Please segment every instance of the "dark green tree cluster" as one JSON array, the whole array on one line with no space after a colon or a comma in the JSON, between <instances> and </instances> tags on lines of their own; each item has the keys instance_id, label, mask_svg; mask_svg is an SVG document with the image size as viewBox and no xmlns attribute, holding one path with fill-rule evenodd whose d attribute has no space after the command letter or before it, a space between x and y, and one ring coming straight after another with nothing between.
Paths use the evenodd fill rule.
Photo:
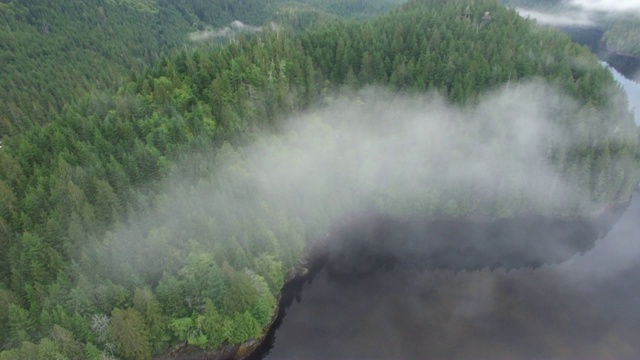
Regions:
<instances>
[{"instance_id":1,"label":"dark green tree cluster","mask_svg":"<svg viewBox=\"0 0 640 360\"><path fill-rule=\"evenodd\" d=\"M19 0L0 2L0 22L4 25L0 29L0 97L3 101L0 107L0 136L17 132L30 126L49 122L53 113L61 109L68 99L79 97L88 91L99 91L113 88L127 78L131 70L138 71L156 62L160 54L189 44L186 34L206 25L223 26L236 19L260 23L269 15L262 1L152 1L134 0L124 1L106 0L58 1L55 5Z\"/></svg>"},{"instance_id":2,"label":"dark green tree cluster","mask_svg":"<svg viewBox=\"0 0 640 360\"><path fill-rule=\"evenodd\" d=\"M542 77L574 96L579 108L560 111L556 122L574 133L570 147L552 146L549 156L561 175L583 183L586 196L599 205L628 196L639 175L628 165L637 163L638 136L620 89L615 87L611 76L588 52L557 33L533 28L533 24L493 1L450 1L416 0L383 16L362 22L338 22L298 35L269 31L219 48L178 52L158 60L157 65L135 74L116 94L81 96L42 126L36 125L4 140L0 153L0 247L0 309L0 331L1 359L45 358L94 359L113 354L126 359L147 359L173 344L186 343L213 350L259 337L270 320L285 275L299 263L307 240L325 233L336 209L288 209L267 196L256 201L262 176L251 177L257 164L243 149L262 132L279 132L286 116L320 106L338 96L369 85L385 86L401 93L438 91L456 104L474 103L483 92L506 83L514 86L531 77ZM121 1L116 4L136 3L129 11L161 15L163 2ZM19 9L16 2L0 7ZM316 211L312 217L302 211Z\"/></svg>"},{"instance_id":3,"label":"dark green tree cluster","mask_svg":"<svg viewBox=\"0 0 640 360\"><path fill-rule=\"evenodd\" d=\"M312 23L311 19L300 17L274 16L281 8L305 5L281 0L260 1L211 0L62 0L52 4L21 0L0 1L0 100L0 137L19 132L31 126L50 122L54 113L58 112L69 99L80 97L88 92L100 92L123 84L132 71L139 72L145 67L155 64L162 54L192 46L187 35L195 31L226 26L233 21L239 20L248 24L260 25L271 19L296 23L292 26L300 30ZM398 0L381 0L369 2L351 0L345 4L357 4L345 9L336 2L324 6L319 2L313 2L310 12L321 12L325 9L340 16L350 16L368 8L367 14L389 8Z\"/></svg>"}]
</instances>

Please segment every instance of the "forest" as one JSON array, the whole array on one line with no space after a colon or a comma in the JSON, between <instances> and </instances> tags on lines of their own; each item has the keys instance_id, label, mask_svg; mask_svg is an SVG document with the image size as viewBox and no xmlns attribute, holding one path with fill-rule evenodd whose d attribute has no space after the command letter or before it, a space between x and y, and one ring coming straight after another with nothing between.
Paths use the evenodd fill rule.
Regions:
<instances>
[{"instance_id":1,"label":"forest","mask_svg":"<svg viewBox=\"0 0 640 360\"><path fill-rule=\"evenodd\" d=\"M0 54L0 99L0 137L19 132L36 124L42 125L50 121L51 112L59 112L65 104L89 91L101 92L124 84L131 72L139 72L147 66L156 64L161 54L195 46L186 35L195 32L222 28L237 20L250 25L260 25L275 21L283 27L295 27L299 29L312 23L322 23L344 17L366 16L385 11L403 0L378 0L373 2L360 0L334 1L301 0L296 2L281 0L258 1L254 0L237 1L231 0L204 1L200 0L58 0L55 5L24 0L2 0L0 4Z\"/></svg>"},{"instance_id":2,"label":"forest","mask_svg":"<svg viewBox=\"0 0 640 360\"><path fill-rule=\"evenodd\" d=\"M379 213L407 216L509 216L526 212L568 217L589 214L610 203L627 199L640 177L638 135L624 93L596 57L561 34L535 24L493 0L414 0L388 11L393 2L326 2L327 9L315 8L321 1L305 1L268 11L278 1L83 1L60 1L60 9L19 1L0 2L0 14L6 22L0 57L12 66L2 68L3 135L0 153L0 248L0 330L0 359L151 359L183 343L214 351L261 338L271 320L284 279L301 264L309 243L325 235L360 200ZM344 172L330 175L317 170L309 149L326 148L323 139L336 139L338 154L357 157L343 142L347 127L322 109L355 103L371 109L367 91L381 91L386 99L406 96L420 103L426 93L463 110L482 103L484 95L507 85L512 92L546 92L548 88L535 86L540 79L572 100L546 103L552 126L570 139L543 138L544 147L534 160L548 165L557 181L575 185L575 192L566 203L538 201L508 190L510 178L495 184L495 192L470 197L474 189L432 186L430 173L410 184L421 196L408 198L396 184L366 184ZM238 35L223 43L180 45L190 31L221 27L237 19L250 24L264 24L281 19L289 24ZM451 126L450 135L472 145L485 128L509 126L472 115L473 125ZM310 188L297 187L283 168L314 170ZM382 129L383 136L403 123L369 119L362 128ZM514 177L529 178L534 165L526 162L514 171ZM82 16L94 17L95 28L84 32ZM47 38L71 18L63 36ZM555 198L561 192L545 185L545 198ZM331 177L352 187L337 187L323 179ZM301 118L305 126L293 127L286 119ZM344 159L336 155L322 161L338 163ZM357 17L365 3L370 14ZM44 73L45 64L55 65L53 72ZM501 154L513 151L509 147L496 150ZM104 39L111 30L120 36ZM95 2L104 10L93 12ZM33 41L34 48L20 45Z\"/></svg>"}]
</instances>

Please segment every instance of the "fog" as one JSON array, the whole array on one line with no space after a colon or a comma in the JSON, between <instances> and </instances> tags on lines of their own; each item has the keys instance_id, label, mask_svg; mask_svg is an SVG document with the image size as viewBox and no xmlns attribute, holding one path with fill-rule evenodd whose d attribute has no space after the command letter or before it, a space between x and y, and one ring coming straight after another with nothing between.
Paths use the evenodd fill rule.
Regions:
<instances>
[{"instance_id":1,"label":"fog","mask_svg":"<svg viewBox=\"0 0 640 360\"><path fill-rule=\"evenodd\" d=\"M640 293L640 241L640 202L636 196L622 218L605 237L597 241L589 252L575 254L562 263L533 268L462 271L450 269L428 271L402 266L402 258L390 268L384 266L351 282L324 269L306 285L286 313L283 323L275 334L270 352L260 354L268 359L351 359L356 358L379 359L407 359L426 358L449 359L628 359L640 357L640 313L637 303ZM360 257L333 257L330 261L362 262ZM328 264L330 270L337 265Z\"/></svg>"},{"instance_id":2,"label":"fog","mask_svg":"<svg viewBox=\"0 0 640 360\"><path fill-rule=\"evenodd\" d=\"M534 269L457 271L450 270L418 271L397 265L391 269L381 270L370 276L347 282L324 271L303 287L302 292L288 310L283 323L275 334L275 343L266 359L351 359L356 358L379 359L408 359L425 358L448 359L617 359L637 358L640 354L640 314L636 301L640 293L640 244L636 241L639 231L640 204L636 201L610 233L585 255L577 254L566 262Z\"/></svg>"},{"instance_id":3,"label":"fog","mask_svg":"<svg viewBox=\"0 0 640 360\"><path fill-rule=\"evenodd\" d=\"M452 203L447 214L496 214L503 205L505 215L533 210L566 209L571 206L590 206L584 201L583 190L559 177L547 158L552 148L578 145L565 143L575 137L558 124L557 118L564 111L578 109L573 102L558 91L540 82L526 84L514 85L485 95L478 104L463 107L451 105L438 96L399 96L373 89L338 100L333 105L305 116L295 116L284 128L285 134L262 138L245 152L258 187L259 196L290 208L293 213L304 214L307 207L338 208L337 216L347 213L387 212L400 215L431 214L446 202ZM510 209L511 201L519 203L522 207Z\"/></svg>"},{"instance_id":4,"label":"fog","mask_svg":"<svg viewBox=\"0 0 640 360\"><path fill-rule=\"evenodd\" d=\"M580 128L568 129L557 119L580 108L559 90L537 79L527 83L511 83L487 93L471 105L453 105L437 94L419 95L395 94L377 88L331 96L324 105L284 120L276 133L258 133L250 144L233 150L228 144L215 152L193 152L185 155L168 179L160 185L163 194L148 211L129 225L115 228L104 243L95 250L97 260L84 266L111 276L114 283L135 287L145 283L141 278L157 279L181 261L182 251L215 251L217 243L247 236L247 229L264 228L264 236L256 240L269 249L271 238L292 237L290 218L307 242L321 239L346 220L369 214L386 214L398 217L512 216L520 213L542 212L559 215L597 209L603 205L591 203L585 189L570 179L558 177L556 167L547 160L552 148L571 148ZM350 285L324 276L313 280L321 285L303 296L311 300L299 308L309 311L286 319L287 324L305 326L279 334L289 347L276 358L423 358L425 353L438 357L510 357L528 354L561 356L565 350L577 358L602 353L618 343L634 349L634 322L614 329L610 318L599 313L599 305L587 300L593 285L582 271L564 272L547 268L526 278L513 277L518 273L529 274L528 270L466 273L449 270L419 272L400 269ZM601 325L588 337L577 335L572 343L554 338L557 333L590 324L583 314L596 314L596 323ZM633 255L594 276L605 279L636 269ZM566 295L573 307L554 309L554 296ZM626 132L610 130L599 135L613 142ZM610 263L621 252L611 252L593 264ZM630 247L622 252L632 254L634 238L624 238ZM540 336L544 337L548 352L540 353ZM193 235L201 224L207 225L202 234ZM556 319L548 324L540 314ZM573 288L572 283L590 285ZM633 233L638 226L628 223ZM429 242L417 246L428 249ZM395 246L390 238L386 245Z\"/></svg>"},{"instance_id":5,"label":"fog","mask_svg":"<svg viewBox=\"0 0 640 360\"><path fill-rule=\"evenodd\" d=\"M260 32L263 30L263 26L254 26L246 24L238 20L235 20L227 26L220 28L210 28L203 30L193 32L188 34L189 41L196 42L208 41L214 39L222 39L232 37L240 33L249 34ZM268 27L273 28L277 26L272 23L267 25Z\"/></svg>"},{"instance_id":6,"label":"fog","mask_svg":"<svg viewBox=\"0 0 640 360\"><path fill-rule=\"evenodd\" d=\"M521 17L535 19L538 23L555 26L593 26L597 23L593 20L591 15L585 12L550 13L522 8L516 8Z\"/></svg>"},{"instance_id":7,"label":"fog","mask_svg":"<svg viewBox=\"0 0 640 360\"><path fill-rule=\"evenodd\" d=\"M584 143L570 143L582 137L579 129L562 126L559 118L579 111L579 106L571 99L540 80L527 83L512 83L484 95L476 103L464 106L451 104L438 95L400 95L373 88L356 93L336 96L325 105L306 114L297 114L285 121L276 134L258 134L250 145L235 149L225 146L215 154L203 153L186 154L164 185L163 194L156 206L135 222L134 230L120 227L110 235L123 257L122 276L138 250L142 258L155 237L148 234L148 229L167 228L174 242L186 242L176 234L214 221L220 238L233 237L236 231L246 232L248 228L261 226L280 236L289 234L278 218L294 219L302 224L307 242L323 237L334 227L347 219L376 214L404 217L448 217L471 216L510 217L518 214L539 213L561 216L596 211L604 205L591 202L589 192L581 179L558 175L558 170L548 159L552 149L570 149ZM620 136L629 135L625 129L603 129L602 137L614 144ZM216 239L204 241L213 247ZM580 119L588 123L589 119L585 116Z\"/></svg>"}]
</instances>

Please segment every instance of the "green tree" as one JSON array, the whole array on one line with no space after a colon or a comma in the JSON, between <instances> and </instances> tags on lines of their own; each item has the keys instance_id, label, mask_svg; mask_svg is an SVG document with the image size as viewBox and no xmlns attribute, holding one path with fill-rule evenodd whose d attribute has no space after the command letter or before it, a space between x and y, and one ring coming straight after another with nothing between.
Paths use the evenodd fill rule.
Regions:
<instances>
[{"instance_id":1,"label":"green tree","mask_svg":"<svg viewBox=\"0 0 640 360\"><path fill-rule=\"evenodd\" d=\"M154 349L161 350L167 340L166 329L166 320L159 303L152 291L148 288L136 288L133 299L133 308L139 312L142 315L149 330L149 339L152 344Z\"/></svg>"},{"instance_id":2,"label":"green tree","mask_svg":"<svg viewBox=\"0 0 640 360\"><path fill-rule=\"evenodd\" d=\"M151 359L152 349L149 339L150 338L149 331L142 315L136 309L129 308L124 310L118 309L114 309L111 314L111 319L109 331L109 336L112 342L116 345L118 352L122 355L124 359L138 359L142 360L147 359Z\"/></svg>"},{"instance_id":3,"label":"green tree","mask_svg":"<svg viewBox=\"0 0 640 360\"><path fill-rule=\"evenodd\" d=\"M30 341L36 330L35 322L28 311L13 303L9 305L8 312L8 342L11 347L17 346L24 342Z\"/></svg>"},{"instance_id":4,"label":"green tree","mask_svg":"<svg viewBox=\"0 0 640 360\"><path fill-rule=\"evenodd\" d=\"M210 300L206 302L203 314L202 329L208 340L208 344L213 348L220 348L228 339L225 333L224 324L224 319L217 310L215 304Z\"/></svg>"}]
</instances>

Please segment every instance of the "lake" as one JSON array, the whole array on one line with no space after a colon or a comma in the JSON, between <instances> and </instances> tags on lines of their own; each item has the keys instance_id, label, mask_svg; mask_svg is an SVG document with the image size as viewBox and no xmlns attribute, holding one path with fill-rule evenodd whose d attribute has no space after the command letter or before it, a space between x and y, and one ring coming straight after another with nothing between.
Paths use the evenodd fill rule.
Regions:
<instances>
[{"instance_id":1,"label":"lake","mask_svg":"<svg viewBox=\"0 0 640 360\"><path fill-rule=\"evenodd\" d=\"M310 282L295 288L296 296L290 296L291 304L275 333L271 334L266 349L254 357L268 359L505 359L605 359L640 358L640 240L640 199L635 195L630 205L611 231L584 253L577 253L561 263L529 268L466 271L418 269L414 267L382 266L362 276L346 279L325 266ZM615 77L626 90L635 109L636 123L640 124L640 86L611 69Z\"/></svg>"}]
</instances>

